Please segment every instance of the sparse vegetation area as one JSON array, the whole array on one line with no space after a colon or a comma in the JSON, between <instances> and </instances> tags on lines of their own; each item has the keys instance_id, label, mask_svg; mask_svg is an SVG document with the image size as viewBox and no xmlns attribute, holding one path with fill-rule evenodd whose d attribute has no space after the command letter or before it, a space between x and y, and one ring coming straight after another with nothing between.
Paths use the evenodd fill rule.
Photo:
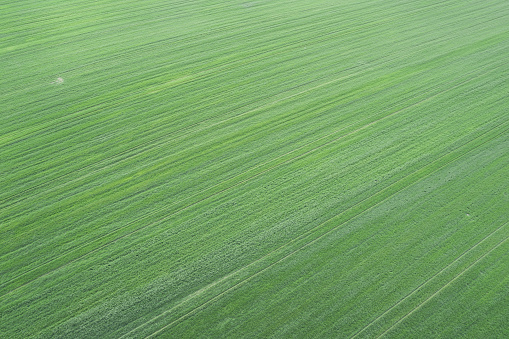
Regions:
<instances>
[{"instance_id":1,"label":"sparse vegetation area","mask_svg":"<svg viewBox=\"0 0 509 339\"><path fill-rule=\"evenodd\" d=\"M94 1L31 0L4 3L0 12L0 110L0 338L278 337L403 338L509 337L509 261L509 2L501 0L352 1L304 0L250 1Z\"/></svg>"}]
</instances>

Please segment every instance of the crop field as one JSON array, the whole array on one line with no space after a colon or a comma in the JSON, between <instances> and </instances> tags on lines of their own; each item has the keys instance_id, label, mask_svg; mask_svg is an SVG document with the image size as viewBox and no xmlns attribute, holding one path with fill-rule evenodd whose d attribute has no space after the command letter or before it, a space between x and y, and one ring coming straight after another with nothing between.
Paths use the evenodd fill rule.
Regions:
<instances>
[{"instance_id":1,"label":"crop field","mask_svg":"<svg viewBox=\"0 0 509 339\"><path fill-rule=\"evenodd\" d=\"M95 0L0 1L0 338L290 338L509 338L509 2L505 0L338 0L225 0Z\"/></svg>"}]
</instances>

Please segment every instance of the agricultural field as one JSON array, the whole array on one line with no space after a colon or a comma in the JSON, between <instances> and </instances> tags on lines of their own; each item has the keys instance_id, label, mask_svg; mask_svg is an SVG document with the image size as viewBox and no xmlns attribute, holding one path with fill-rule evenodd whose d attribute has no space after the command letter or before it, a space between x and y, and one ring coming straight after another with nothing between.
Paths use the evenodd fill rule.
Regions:
<instances>
[{"instance_id":1,"label":"agricultural field","mask_svg":"<svg viewBox=\"0 0 509 339\"><path fill-rule=\"evenodd\" d=\"M427 338L509 338L509 2L505 0L341 0L226 0L122 0L1 1L0 17L0 338Z\"/></svg>"}]
</instances>

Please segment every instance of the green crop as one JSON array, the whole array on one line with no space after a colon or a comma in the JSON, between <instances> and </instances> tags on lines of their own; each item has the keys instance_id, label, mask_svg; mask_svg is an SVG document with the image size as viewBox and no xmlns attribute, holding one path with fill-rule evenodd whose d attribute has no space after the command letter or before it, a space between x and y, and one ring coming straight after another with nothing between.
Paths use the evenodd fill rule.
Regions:
<instances>
[{"instance_id":1,"label":"green crop","mask_svg":"<svg viewBox=\"0 0 509 339\"><path fill-rule=\"evenodd\" d=\"M134 338L157 337L300 338L445 337L508 337L509 287L509 99L509 2L500 0L346 1L313 0L239 1L99 1L27 0L2 4L0 19L0 338Z\"/></svg>"}]
</instances>

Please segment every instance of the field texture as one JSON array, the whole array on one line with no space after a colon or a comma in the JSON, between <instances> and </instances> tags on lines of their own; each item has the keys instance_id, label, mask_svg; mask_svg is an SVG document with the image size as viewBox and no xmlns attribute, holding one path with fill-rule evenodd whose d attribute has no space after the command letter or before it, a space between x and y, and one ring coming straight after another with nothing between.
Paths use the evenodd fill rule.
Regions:
<instances>
[{"instance_id":1,"label":"field texture","mask_svg":"<svg viewBox=\"0 0 509 339\"><path fill-rule=\"evenodd\" d=\"M216 0L74 0L0 1L0 338L60 338L337 337L342 338L509 337L509 2L505 0L341 0L262 0L258 1Z\"/></svg>"}]
</instances>

